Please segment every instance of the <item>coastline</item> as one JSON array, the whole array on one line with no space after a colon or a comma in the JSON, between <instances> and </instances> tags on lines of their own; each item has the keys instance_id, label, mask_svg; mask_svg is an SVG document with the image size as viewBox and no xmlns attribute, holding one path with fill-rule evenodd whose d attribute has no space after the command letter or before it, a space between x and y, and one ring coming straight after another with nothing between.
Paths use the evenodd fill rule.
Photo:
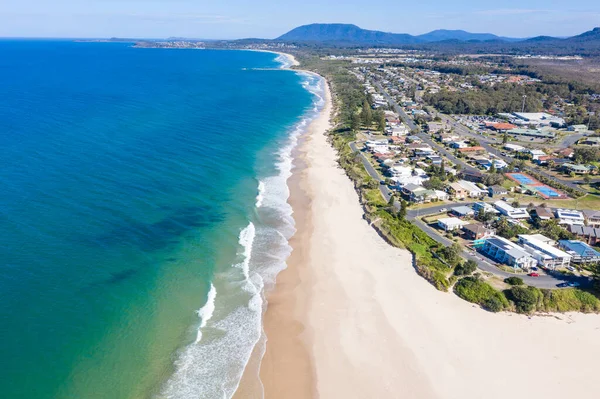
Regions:
<instances>
[{"instance_id":1,"label":"coastline","mask_svg":"<svg viewBox=\"0 0 600 399\"><path fill-rule=\"evenodd\" d=\"M599 315L572 314L530 317L507 313L491 314L453 295L438 291L413 271L411 253L387 245L363 219L363 211L351 181L337 165L335 152L326 139L325 133L329 127L323 117L331 111L331 97L328 92L326 106L317 120L313 121L295 155L295 169L289 183L297 232L290 241L293 251L286 268L278 275L276 287L267 294L268 304L263 323L267 344L260 371L265 398L351 398L394 397L422 398L539 397L558 398L567 395L588 395L590 390L598 387L593 372L594 364L600 356L600 346L595 336L600 327ZM543 378L543 385L533 381ZM564 364L578 365L565 369Z\"/></svg>"}]
</instances>

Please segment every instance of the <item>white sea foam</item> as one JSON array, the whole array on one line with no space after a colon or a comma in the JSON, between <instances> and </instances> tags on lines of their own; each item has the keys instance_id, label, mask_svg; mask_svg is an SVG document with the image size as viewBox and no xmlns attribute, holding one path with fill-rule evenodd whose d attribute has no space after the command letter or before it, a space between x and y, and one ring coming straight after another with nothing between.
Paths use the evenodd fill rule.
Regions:
<instances>
[{"instance_id":1,"label":"white sea foam","mask_svg":"<svg viewBox=\"0 0 600 399\"><path fill-rule=\"evenodd\" d=\"M172 399L205 398L231 398L237 389L239 382L255 348L261 359L264 354L265 340L262 324L262 316L266 307L265 290L271 289L278 273L284 269L291 250L288 240L295 232L292 207L288 204L289 192L287 181L292 174L293 164L292 153L301 135L324 104L323 81L312 74L302 74L304 87L314 95L313 106L291 130L286 141L275 154L277 173L259 179L255 218L239 234L239 259L231 269L215 276L215 283L219 288L219 297L214 294L199 312L201 323L198 330L198 340L183 350L175 363L176 371L165 386L160 397ZM239 304L232 309L230 304ZM217 316L212 316L218 308Z\"/></svg>"},{"instance_id":2,"label":"white sea foam","mask_svg":"<svg viewBox=\"0 0 600 399\"><path fill-rule=\"evenodd\" d=\"M211 282L211 287L208 294L207 300L205 305L197 311L199 317L201 321L197 334L196 343L200 342L202 338L202 329L205 328L208 322L212 317L215 310L215 303L217 292L215 286Z\"/></svg>"},{"instance_id":3,"label":"white sea foam","mask_svg":"<svg viewBox=\"0 0 600 399\"><path fill-rule=\"evenodd\" d=\"M264 181L260 180L258 186L258 193L256 199L256 208L260 208L262 205L264 199L265 189L266 189Z\"/></svg>"}]
</instances>

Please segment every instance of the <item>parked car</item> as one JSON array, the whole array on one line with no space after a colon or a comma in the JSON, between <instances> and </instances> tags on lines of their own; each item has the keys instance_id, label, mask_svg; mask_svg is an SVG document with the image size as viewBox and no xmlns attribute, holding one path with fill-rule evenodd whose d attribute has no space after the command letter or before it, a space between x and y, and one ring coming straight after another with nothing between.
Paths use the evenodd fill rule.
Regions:
<instances>
[{"instance_id":1,"label":"parked car","mask_svg":"<svg viewBox=\"0 0 600 399\"><path fill-rule=\"evenodd\" d=\"M568 286L571 287L579 287L580 285L580 283L578 282L572 282L568 283Z\"/></svg>"},{"instance_id":2,"label":"parked car","mask_svg":"<svg viewBox=\"0 0 600 399\"><path fill-rule=\"evenodd\" d=\"M576 270L573 266L569 266L566 268L570 271L575 272Z\"/></svg>"},{"instance_id":3,"label":"parked car","mask_svg":"<svg viewBox=\"0 0 600 399\"><path fill-rule=\"evenodd\" d=\"M532 267L531 270L536 271L538 271L538 268L536 267Z\"/></svg>"},{"instance_id":4,"label":"parked car","mask_svg":"<svg viewBox=\"0 0 600 399\"><path fill-rule=\"evenodd\" d=\"M446 212L449 210L446 208L441 208L439 212L442 213Z\"/></svg>"},{"instance_id":5,"label":"parked car","mask_svg":"<svg viewBox=\"0 0 600 399\"><path fill-rule=\"evenodd\" d=\"M568 283L564 282L562 283L557 284L557 287L562 288L568 287L569 285Z\"/></svg>"},{"instance_id":6,"label":"parked car","mask_svg":"<svg viewBox=\"0 0 600 399\"><path fill-rule=\"evenodd\" d=\"M540 275L540 274L536 272L531 272L533 273L529 273L528 276L535 277L539 277Z\"/></svg>"}]
</instances>

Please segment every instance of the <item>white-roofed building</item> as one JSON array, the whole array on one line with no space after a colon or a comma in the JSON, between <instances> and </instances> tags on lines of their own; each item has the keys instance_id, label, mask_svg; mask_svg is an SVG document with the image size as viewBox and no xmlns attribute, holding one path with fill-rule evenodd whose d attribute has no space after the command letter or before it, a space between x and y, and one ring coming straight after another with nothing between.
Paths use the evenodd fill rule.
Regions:
<instances>
[{"instance_id":1,"label":"white-roofed building","mask_svg":"<svg viewBox=\"0 0 600 399\"><path fill-rule=\"evenodd\" d=\"M579 225L581 226L585 225L585 218L582 212L577 210L561 209L557 209L555 213L559 224L564 225Z\"/></svg>"},{"instance_id":2,"label":"white-roofed building","mask_svg":"<svg viewBox=\"0 0 600 399\"><path fill-rule=\"evenodd\" d=\"M520 208L515 208L503 201L498 201L494 203L494 206L501 214L513 219L528 219L530 216L526 209Z\"/></svg>"},{"instance_id":3,"label":"white-roofed building","mask_svg":"<svg viewBox=\"0 0 600 399\"><path fill-rule=\"evenodd\" d=\"M438 227L439 227L445 231L452 231L457 230L469 223L455 217L450 217L448 218L444 218L438 219L437 223Z\"/></svg>"},{"instance_id":4,"label":"white-roofed building","mask_svg":"<svg viewBox=\"0 0 600 399\"><path fill-rule=\"evenodd\" d=\"M533 258L537 260L539 266L547 267L551 269L562 268L569 266L572 256L565 252L551 245L552 240L540 234L533 235L519 235L519 243L530 253Z\"/></svg>"}]
</instances>

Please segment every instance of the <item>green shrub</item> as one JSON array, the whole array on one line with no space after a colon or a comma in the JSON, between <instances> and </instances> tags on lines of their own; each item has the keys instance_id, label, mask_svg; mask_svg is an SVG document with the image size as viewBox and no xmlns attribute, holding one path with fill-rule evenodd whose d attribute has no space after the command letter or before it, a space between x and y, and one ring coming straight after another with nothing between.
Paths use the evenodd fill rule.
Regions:
<instances>
[{"instance_id":1,"label":"green shrub","mask_svg":"<svg viewBox=\"0 0 600 399\"><path fill-rule=\"evenodd\" d=\"M482 280L475 277L465 277L458 281L458 283L454 286L454 290L457 295L468 302L477 303L485 309L494 312L498 312L508 307L508 301L502 292L496 291L493 287Z\"/></svg>"},{"instance_id":2,"label":"green shrub","mask_svg":"<svg viewBox=\"0 0 600 399\"><path fill-rule=\"evenodd\" d=\"M456 276L471 275L477 268L477 264L474 260L469 260L464 263L460 264L455 268L454 273Z\"/></svg>"},{"instance_id":3,"label":"green shrub","mask_svg":"<svg viewBox=\"0 0 600 399\"><path fill-rule=\"evenodd\" d=\"M524 285L524 282L522 278L518 277L509 277L505 279L504 278L504 282L511 285L515 286Z\"/></svg>"},{"instance_id":4,"label":"green shrub","mask_svg":"<svg viewBox=\"0 0 600 399\"><path fill-rule=\"evenodd\" d=\"M542 301L543 297L542 292L538 289L534 287L513 286L508 292L507 297L513 301L515 305L517 312L522 313L531 313L538 309L538 303Z\"/></svg>"}]
</instances>

